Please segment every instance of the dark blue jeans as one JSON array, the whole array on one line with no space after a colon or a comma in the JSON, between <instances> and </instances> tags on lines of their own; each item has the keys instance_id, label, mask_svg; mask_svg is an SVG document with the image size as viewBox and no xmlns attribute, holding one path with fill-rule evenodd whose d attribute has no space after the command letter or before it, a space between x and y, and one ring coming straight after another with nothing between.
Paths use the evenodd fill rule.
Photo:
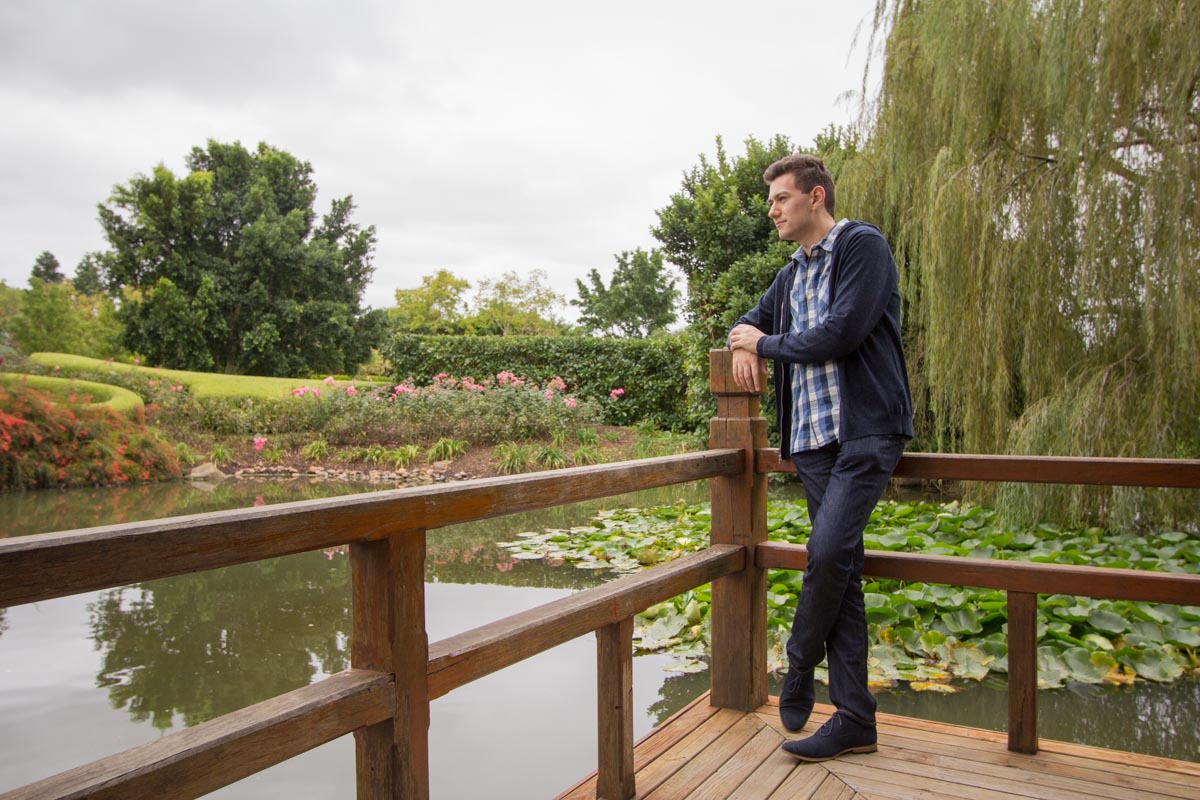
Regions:
<instances>
[{"instance_id":1,"label":"dark blue jeans","mask_svg":"<svg viewBox=\"0 0 1200 800\"><path fill-rule=\"evenodd\" d=\"M806 671L816 667L828 654L829 698L839 710L867 723L874 723L876 702L867 685L867 630L861 576L864 560L863 531L905 447L905 436L869 436L791 455L805 489L813 531L808 542L808 560L787 650L790 665Z\"/></svg>"}]
</instances>

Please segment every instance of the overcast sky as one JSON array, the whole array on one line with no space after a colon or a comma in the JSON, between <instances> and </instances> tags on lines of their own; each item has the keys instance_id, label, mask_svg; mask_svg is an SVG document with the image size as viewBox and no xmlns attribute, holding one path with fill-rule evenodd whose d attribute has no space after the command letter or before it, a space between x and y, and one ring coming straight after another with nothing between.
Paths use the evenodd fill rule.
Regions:
<instances>
[{"instance_id":1,"label":"overcast sky","mask_svg":"<svg viewBox=\"0 0 1200 800\"><path fill-rule=\"evenodd\" d=\"M85 251L107 249L95 211L114 186L162 163L181 175L185 153L210 139L253 147L262 140L311 163L319 190L317 213L324 214L332 198L354 195L357 223L378 228L374 278L364 300L373 307L391 306L395 289L418 286L421 278L443 267L470 281L541 268L566 298L576 297L575 280L594 268L609 277L615 252L656 244L648 230L700 153L712 154L718 134L734 154L748 135L766 139L779 132L805 145L828 123L846 124L856 113L875 0L828 2L710 2L706 0L446 2L399 0L205 0L1 0L0 5L0 186L0 280L24 288L37 254L49 249L70 277Z\"/></svg>"}]
</instances>

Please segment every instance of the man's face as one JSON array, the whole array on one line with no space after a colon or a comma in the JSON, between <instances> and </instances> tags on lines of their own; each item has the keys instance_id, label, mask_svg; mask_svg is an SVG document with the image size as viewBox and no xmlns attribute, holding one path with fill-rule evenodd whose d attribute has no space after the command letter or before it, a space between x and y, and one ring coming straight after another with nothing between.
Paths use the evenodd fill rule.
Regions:
<instances>
[{"instance_id":1,"label":"man's face","mask_svg":"<svg viewBox=\"0 0 1200 800\"><path fill-rule=\"evenodd\" d=\"M795 185L794 174L786 173L777 177L770 183L768 197L769 209L768 216L776 226L779 237L783 240L808 244L809 235L818 227L817 212L813 192L803 192Z\"/></svg>"}]
</instances>

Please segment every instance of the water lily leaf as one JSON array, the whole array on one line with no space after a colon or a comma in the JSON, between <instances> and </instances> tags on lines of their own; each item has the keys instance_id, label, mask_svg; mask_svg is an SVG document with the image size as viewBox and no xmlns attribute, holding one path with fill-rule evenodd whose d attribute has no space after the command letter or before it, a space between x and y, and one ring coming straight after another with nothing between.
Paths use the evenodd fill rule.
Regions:
<instances>
[{"instance_id":1,"label":"water lily leaf","mask_svg":"<svg viewBox=\"0 0 1200 800\"><path fill-rule=\"evenodd\" d=\"M921 681L914 681L909 684L911 689L915 691L922 692L927 691L948 694L959 692L959 689L951 684L939 682Z\"/></svg>"},{"instance_id":2,"label":"water lily leaf","mask_svg":"<svg viewBox=\"0 0 1200 800\"><path fill-rule=\"evenodd\" d=\"M1122 664L1135 672L1139 677L1158 682L1170 682L1183 673L1183 666L1162 649L1125 647L1114 652L1113 657Z\"/></svg>"},{"instance_id":3,"label":"water lily leaf","mask_svg":"<svg viewBox=\"0 0 1200 800\"><path fill-rule=\"evenodd\" d=\"M887 625L896 622L900 617L896 610L887 605L880 607L868 607L865 611L866 618L869 623L880 625Z\"/></svg>"},{"instance_id":4,"label":"water lily leaf","mask_svg":"<svg viewBox=\"0 0 1200 800\"><path fill-rule=\"evenodd\" d=\"M1166 641L1181 647L1196 648L1200 648L1200 633L1193 629L1189 629L1170 626L1163 627L1163 635Z\"/></svg>"},{"instance_id":5,"label":"water lily leaf","mask_svg":"<svg viewBox=\"0 0 1200 800\"><path fill-rule=\"evenodd\" d=\"M1162 627L1156 623L1141 621L1133 622L1125 637L1127 642L1134 644L1141 644L1158 645L1166 642Z\"/></svg>"},{"instance_id":6,"label":"water lily leaf","mask_svg":"<svg viewBox=\"0 0 1200 800\"><path fill-rule=\"evenodd\" d=\"M1057 688L1063 685L1071 679L1072 675L1071 671L1054 648L1043 646L1038 648L1037 661L1038 688Z\"/></svg>"},{"instance_id":7,"label":"water lily leaf","mask_svg":"<svg viewBox=\"0 0 1200 800\"><path fill-rule=\"evenodd\" d=\"M1195 606L1188 605L1184 606L1179 606L1178 609L1180 616L1189 621L1200 621L1200 606Z\"/></svg>"},{"instance_id":8,"label":"water lily leaf","mask_svg":"<svg viewBox=\"0 0 1200 800\"><path fill-rule=\"evenodd\" d=\"M1104 652L1091 653L1082 648L1077 647L1069 649L1062 654L1062 659L1070 671L1072 679L1083 683L1094 684L1102 683L1108 675L1117 664L1116 660Z\"/></svg>"},{"instance_id":9,"label":"water lily leaf","mask_svg":"<svg viewBox=\"0 0 1200 800\"><path fill-rule=\"evenodd\" d=\"M1028 533L1021 533L1013 536L1006 546L1010 549L1021 550L1028 550L1038 544L1040 540L1032 534Z\"/></svg>"},{"instance_id":10,"label":"water lily leaf","mask_svg":"<svg viewBox=\"0 0 1200 800\"><path fill-rule=\"evenodd\" d=\"M1086 646L1092 650L1096 650L1111 651L1115 649L1114 643L1109 639L1097 633L1089 633L1080 638Z\"/></svg>"},{"instance_id":11,"label":"water lily leaf","mask_svg":"<svg viewBox=\"0 0 1200 800\"><path fill-rule=\"evenodd\" d=\"M1114 635L1123 633L1129 629L1129 623L1122 617L1110 611L1099 609L1089 613L1088 623L1094 628L1103 633Z\"/></svg>"},{"instance_id":12,"label":"water lily leaf","mask_svg":"<svg viewBox=\"0 0 1200 800\"><path fill-rule=\"evenodd\" d=\"M982 626L974 610L969 608L964 608L941 615L941 619L949 631L958 636L974 635L982 632Z\"/></svg>"},{"instance_id":13,"label":"water lily leaf","mask_svg":"<svg viewBox=\"0 0 1200 800\"><path fill-rule=\"evenodd\" d=\"M668 672L682 674L694 674L703 672L708 669L708 664L704 661L697 659L686 659L688 660L676 661L664 666L664 670Z\"/></svg>"},{"instance_id":14,"label":"water lily leaf","mask_svg":"<svg viewBox=\"0 0 1200 800\"><path fill-rule=\"evenodd\" d=\"M1180 543L1185 541L1189 538L1187 534L1179 531L1170 531L1158 534L1157 538L1169 542L1176 543Z\"/></svg>"},{"instance_id":15,"label":"water lily leaf","mask_svg":"<svg viewBox=\"0 0 1200 800\"><path fill-rule=\"evenodd\" d=\"M979 681L986 677L989 671L988 665L995 660L994 657L979 649L969 645L959 645L952 650L951 657L951 670L957 677Z\"/></svg>"}]
</instances>

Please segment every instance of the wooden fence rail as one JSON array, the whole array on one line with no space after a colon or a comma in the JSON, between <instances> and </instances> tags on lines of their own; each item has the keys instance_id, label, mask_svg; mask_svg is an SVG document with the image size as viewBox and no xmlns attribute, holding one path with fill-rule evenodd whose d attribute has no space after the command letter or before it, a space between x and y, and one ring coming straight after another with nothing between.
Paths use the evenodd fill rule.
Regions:
<instances>
[{"instance_id":1,"label":"wooden fence rail","mask_svg":"<svg viewBox=\"0 0 1200 800\"><path fill-rule=\"evenodd\" d=\"M0 800L81 797L196 797L352 731L356 739L357 791L360 798L427 798L429 702L453 689L580 635L597 632L598 797L633 798L632 659L633 617L643 608L705 583L712 582L711 697L715 705L751 711L766 702L766 570L774 568L803 569L807 555L802 547L766 542L766 474L792 468L768 447L758 397L738 390L731 379L729 351L712 351L709 386L719 401L707 452L612 464L0 540L0 608L349 543L354 607L350 671L2 795ZM426 531L441 526L701 479L711 479L711 546L699 553L430 644L425 631L424 568ZM1200 605L1200 576L867 551L866 572L876 576L1003 589L1009 596L1010 749L1036 751L1036 594L1046 592ZM907 454L896 474L932 479L1049 482L1200 488L1200 461L1051 458Z\"/></svg>"}]
</instances>

